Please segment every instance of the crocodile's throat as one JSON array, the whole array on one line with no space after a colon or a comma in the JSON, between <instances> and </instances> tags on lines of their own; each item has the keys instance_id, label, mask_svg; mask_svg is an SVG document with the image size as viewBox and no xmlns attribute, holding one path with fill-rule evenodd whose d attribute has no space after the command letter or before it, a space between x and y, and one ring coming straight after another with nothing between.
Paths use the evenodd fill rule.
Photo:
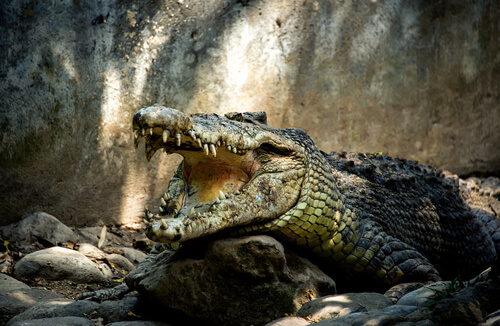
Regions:
<instances>
[{"instance_id":1,"label":"crocodile's throat","mask_svg":"<svg viewBox=\"0 0 500 326\"><path fill-rule=\"evenodd\" d=\"M178 183L174 189L169 189L165 194L159 208L160 215L168 217L180 217L187 216L193 218L201 214L214 212L222 201L228 198L245 194L245 187L255 175L261 165L255 157L254 149L247 151L243 154L236 154L228 150L226 146L220 146L215 157L212 153L206 154L201 150L186 150L182 147L167 149L171 152L178 153L183 156L184 160L177 174L177 180L173 181ZM168 207L176 207L176 210L169 210Z\"/></svg>"}]
</instances>

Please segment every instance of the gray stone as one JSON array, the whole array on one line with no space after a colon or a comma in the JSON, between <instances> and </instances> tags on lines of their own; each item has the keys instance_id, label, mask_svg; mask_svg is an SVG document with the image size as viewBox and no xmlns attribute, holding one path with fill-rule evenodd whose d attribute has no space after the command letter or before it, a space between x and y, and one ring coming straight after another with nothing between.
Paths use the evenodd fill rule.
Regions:
<instances>
[{"instance_id":1,"label":"gray stone","mask_svg":"<svg viewBox=\"0 0 500 326\"><path fill-rule=\"evenodd\" d=\"M301 317L309 317L314 320L321 320L333 318L351 313L359 310L360 307L364 307L368 311L384 308L392 305L392 301L383 295L378 293L367 293L349 293L327 296L316 299L306 303L298 310L296 316Z\"/></svg>"},{"instance_id":2,"label":"gray stone","mask_svg":"<svg viewBox=\"0 0 500 326\"><path fill-rule=\"evenodd\" d=\"M24 283L8 275L4 274L0 274L0 294L2 294L15 290L19 289L20 290L25 290L30 289L30 287Z\"/></svg>"},{"instance_id":3,"label":"gray stone","mask_svg":"<svg viewBox=\"0 0 500 326\"><path fill-rule=\"evenodd\" d=\"M0 294L0 316L14 316L20 313L33 306L38 302L53 299L63 298L63 296L57 293L50 291L42 289L33 289L30 288L26 289L16 289L9 292Z\"/></svg>"},{"instance_id":4,"label":"gray stone","mask_svg":"<svg viewBox=\"0 0 500 326\"><path fill-rule=\"evenodd\" d=\"M404 317L420 309L420 307L414 306L392 305L394 306L389 306L382 309L374 310L367 312L359 312L350 314L342 317L331 319L326 319L314 324L318 326L340 326L355 325L376 326L393 325L398 322L404 321Z\"/></svg>"},{"instance_id":5,"label":"gray stone","mask_svg":"<svg viewBox=\"0 0 500 326\"><path fill-rule=\"evenodd\" d=\"M108 281L110 275L106 275L96 264L82 254L76 251L59 247L52 247L29 254L21 259L16 265L14 271L14 276L21 278L32 279L42 277L48 280L54 280L65 279L80 283L100 283Z\"/></svg>"},{"instance_id":6,"label":"gray stone","mask_svg":"<svg viewBox=\"0 0 500 326\"><path fill-rule=\"evenodd\" d=\"M9 322L9 326L95 326L95 324L90 320L86 318L80 317L55 317L53 318L45 318L19 321L11 324Z\"/></svg>"},{"instance_id":7,"label":"gray stone","mask_svg":"<svg viewBox=\"0 0 500 326\"><path fill-rule=\"evenodd\" d=\"M75 234L77 235L77 239L81 242L86 243L88 243L92 245L97 246L102 228L103 227L94 226L96 227L93 227L79 228L75 230ZM104 245L107 245L109 243L109 239L106 239Z\"/></svg>"},{"instance_id":8,"label":"gray stone","mask_svg":"<svg viewBox=\"0 0 500 326\"><path fill-rule=\"evenodd\" d=\"M156 321L123 321L119 322L115 322L107 324L106 326L169 326L170 324L164 322Z\"/></svg>"},{"instance_id":9,"label":"gray stone","mask_svg":"<svg viewBox=\"0 0 500 326\"><path fill-rule=\"evenodd\" d=\"M438 301L432 311L432 315L431 320L437 324L448 325L475 325L483 321L483 313L474 288L467 288L450 297L452 298L445 298Z\"/></svg>"},{"instance_id":10,"label":"gray stone","mask_svg":"<svg viewBox=\"0 0 500 326\"><path fill-rule=\"evenodd\" d=\"M99 305L98 303L90 301L76 301L69 299L54 299L50 300L44 301L37 303L20 314L12 318L6 325L10 326L17 322L35 319L51 318L56 317L67 317L69 316L80 317L84 315L88 315L95 311Z\"/></svg>"},{"instance_id":11,"label":"gray stone","mask_svg":"<svg viewBox=\"0 0 500 326\"><path fill-rule=\"evenodd\" d=\"M480 187L482 191L484 191L485 194L490 196L494 196L498 197L500 193L500 179L496 177L488 177L482 181Z\"/></svg>"},{"instance_id":12,"label":"gray stone","mask_svg":"<svg viewBox=\"0 0 500 326\"><path fill-rule=\"evenodd\" d=\"M76 241L76 235L71 229L62 223L55 217L44 212L38 212L24 218L20 221L4 227L0 229L0 234L2 238L11 242L23 250L29 251L33 251L32 244L37 242L44 241L53 245L62 244L66 244L67 241Z\"/></svg>"},{"instance_id":13,"label":"gray stone","mask_svg":"<svg viewBox=\"0 0 500 326\"><path fill-rule=\"evenodd\" d=\"M200 318L214 323L236 325L261 324L294 312L307 301L334 292L335 284L329 277L308 261L285 251L279 242L268 236L249 236L240 238L217 240L205 245L200 243L198 247L182 248L175 259L166 251L152 259L147 258L139 267L125 278L128 286L145 294L154 301L184 312L193 318Z\"/></svg>"},{"instance_id":14,"label":"gray stone","mask_svg":"<svg viewBox=\"0 0 500 326\"><path fill-rule=\"evenodd\" d=\"M497 311L492 313L488 315L484 318L484 322L483 322L477 326L496 326L500 325L500 310Z\"/></svg>"},{"instance_id":15,"label":"gray stone","mask_svg":"<svg viewBox=\"0 0 500 326\"><path fill-rule=\"evenodd\" d=\"M96 311L96 317L102 318L104 323L106 324L114 322L125 321L129 319L133 319L135 317L130 316L128 312L132 312L137 314L136 307L138 303L138 299L137 296L124 296L121 300L111 301L105 301L100 304Z\"/></svg>"},{"instance_id":16,"label":"gray stone","mask_svg":"<svg viewBox=\"0 0 500 326\"><path fill-rule=\"evenodd\" d=\"M304 318L300 317L284 317L279 319L278 319L269 323L265 324L265 326L304 326L309 325L312 323L310 322Z\"/></svg>"},{"instance_id":17,"label":"gray stone","mask_svg":"<svg viewBox=\"0 0 500 326\"><path fill-rule=\"evenodd\" d=\"M135 265L131 263L128 259L121 255L117 254L107 254L105 258L108 262L109 263L119 268L128 272L129 272L135 269Z\"/></svg>"},{"instance_id":18,"label":"gray stone","mask_svg":"<svg viewBox=\"0 0 500 326\"><path fill-rule=\"evenodd\" d=\"M439 293L445 291L449 283L450 282L438 282L422 287L403 296L396 304L400 305L404 305L425 307L435 303Z\"/></svg>"},{"instance_id":19,"label":"gray stone","mask_svg":"<svg viewBox=\"0 0 500 326\"><path fill-rule=\"evenodd\" d=\"M121 250L123 250L124 254L123 254L125 258L126 258L132 263L135 265L139 264L146 258L147 254L142 251L136 249L125 247L120 247Z\"/></svg>"},{"instance_id":20,"label":"gray stone","mask_svg":"<svg viewBox=\"0 0 500 326\"><path fill-rule=\"evenodd\" d=\"M78 252L79 252L89 258L92 258L101 260L105 258L107 254L105 252L93 245L88 243L82 243L78 244Z\"/></svg>"},{"instance_id":21,"label":"gray stone","mask_svg":"<svg viewBox=\"0 0 500 326\"><path fill-rule=\"evenodd\" d=\"M421 322L426 321L430 323L432 323L430 320L432 313L432 311L428 308L424 307L411 313L406 316L405 315L405 320L409 322L414 324L418 322Z\"/></svg>"}]
</instances>

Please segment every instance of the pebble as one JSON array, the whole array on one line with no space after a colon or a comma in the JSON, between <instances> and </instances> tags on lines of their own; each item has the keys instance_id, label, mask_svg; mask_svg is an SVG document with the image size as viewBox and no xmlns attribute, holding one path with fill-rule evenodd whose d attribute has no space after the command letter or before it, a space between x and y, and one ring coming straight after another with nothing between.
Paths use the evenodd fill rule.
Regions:
<instances>
[{"instance_id":1,"label":"pebble","mask_svg":"<svg viewBox=\"0 0 500 326\"><path fill-rule=\"evenodd\" d=\"M16 322L27 320L60 317L66 317L71 316L76 317L80 317L84 315L90 315L99 305L98 303L90 301L85 301L83 300L77 301L69 299L54 299L42 301L37 303L11 319L6 326L10 326Z\"/></svg>"},{"instance_id":2,"label":"pebble","mask_svg":"<svg viewBox=\"0 0 500 326\"><path fill-rule=\"evenodd\" d=\"M74 317L63 317L45 318L29 320L25 320L7 324L10 326L95 326L95 323L88 319L83 317Z\"/></svg>"}]
</instances>

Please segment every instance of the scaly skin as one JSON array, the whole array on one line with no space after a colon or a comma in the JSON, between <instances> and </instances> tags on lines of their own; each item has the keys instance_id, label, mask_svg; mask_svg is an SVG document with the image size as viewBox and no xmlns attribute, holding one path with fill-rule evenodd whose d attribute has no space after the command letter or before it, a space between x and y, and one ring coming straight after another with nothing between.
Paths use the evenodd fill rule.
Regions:
<instances>
[{"instance_id":1,"label":"scaly skin","mask_svg":"<svg viewBox=\"0 0 500 326\"><path fill-rule=\"evenodd\" d=\"M464 203L451 179L444 178L438 170L413 162L374 155L337 153L327 154L318 150L313 141L303 131L294 129L275 129L267 125L265 113L231 113L224 116L201 114L188 115L166 107L155 106L137 111L133 119L133 125L136 147L142 135L146 140L146 155L149 160L156 150L163 148L168 153L178 153L184 157L161 201L159 213L155 215L146 210L147 222L146 234L152 241L175 243L218 233L228 234L271 233L285 241L310 251L336 272L340 271L354 278L369 278L387 286L402 282L437 280L442 276L460 275L466 278L488 267L496 256L496 249L489 232Z\"/></svg>"}]
</instances>

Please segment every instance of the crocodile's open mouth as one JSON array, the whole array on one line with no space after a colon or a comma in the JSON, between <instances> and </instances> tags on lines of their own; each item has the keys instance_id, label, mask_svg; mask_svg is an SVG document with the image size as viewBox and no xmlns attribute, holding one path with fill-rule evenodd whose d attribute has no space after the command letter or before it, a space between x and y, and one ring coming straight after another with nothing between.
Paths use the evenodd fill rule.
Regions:
<instances>
[{"instance_id":1,"label":"crocodile's open mouth","mask_svg":"<svg viewBox=\"0 0 500 326\"><path fill-rule=\"evenodd\" d=\"M164 130L157 130L160 128L150 128L146 137L147 156L158 147L163 147L166 153L177 153L183 156L184 160L171 181L169 188L160 200L159 211L156 217L185 217L196 218L203 214L213 212L222 201L235 196L241 195L245 187L255 176L261 165L256 158L255 149L240 149L235 146L220 140L215 143L202 143L201 137L192 137L177 133L171 136L165 136ZM142 135L142 132L135 135Z\"/></svg>"},{"instance_id":2,"label":"crocodile's open mouth","mask_svg":"<svg viewBox=\"0 0 500 326\"><path fill-rule=\"evenodd\" d=\"M277 216L288 209L290 199L296 202L296 196L280 193L283 188L282 178L276 178L275 173L285 174L282 164L287 164L289 153L268 143L238 134L229 132L239 123L231 121L216 130L211 124L204 125L205 119L196 120L196 115L189 117L181 112L173 110L154 107L138 111L134 117L134 136L136 148L141 138L145 138L145 150L148 161L158 149L163 149L168 153L178 153L184 157L184 161L180 164L160 202L158 213L155 214L146 209L146 233L149 238L161 242L175 242L206 235L237 226L261 223ZM217 117L219 125L227 122L223 118L213 115L203 115L203 118ZM289 181L289 185L293 184L294 180Z\"/></svg>"}]
</instances>

